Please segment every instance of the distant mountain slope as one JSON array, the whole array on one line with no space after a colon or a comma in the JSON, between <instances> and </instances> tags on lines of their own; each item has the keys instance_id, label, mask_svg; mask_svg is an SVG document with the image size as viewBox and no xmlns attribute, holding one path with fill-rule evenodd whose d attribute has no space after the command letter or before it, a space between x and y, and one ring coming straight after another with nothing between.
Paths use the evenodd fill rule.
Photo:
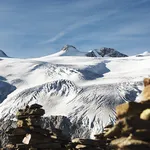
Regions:
<instances>
[{"instance_id":1,"label":"distant mountain slope","mask_svg":"<svg viewBox=\"0 0 150 150\"><path fill-rule=\"evenodd\" d=\"M50 55L51 56L86 56L86 52L81 52L74 47L75 46L69 45L65 45L60 51L54 54Z\"/></svg>"},{"instance_id":2,"label":"distant mountain slope","mask_svg":"<svg viewBox=\"0 0 150 150\"><path fill-rule=\"evenodd\" d=\"M65 45L60 51L54 54L50 55L51 57L58 56L80 56L95 57L127 57L127 55L121 53L114 49L110 48L106 48L106 47L99 49L95 49L88 52L82 52L77 49L75 49L77 48L71 45Z\"/></svg>"},{"instance_id":3,"label":"distant mountain slope","mask_svg":"<svg viewBox=\"0 0 150 150\"><path fill-rule=\"evenodd\" d=\"M0 57L8 57L1 49L0 51Z\"/></svg>"},{"instance_id":4,"label":"distant mountain slope","mask_svg":"<svg viewBox=\"0 0 150 150\"><path fill-rule=\"evenodd\" d=\"M146 51L141 54L136 55L136 57L139 57L150 56L150 52Z\"/></svg>"},{"instance_id":5,"label":"distant mountain slope","mask_svg":"<svg viewBox=\"0 0 150 150\"><path fill-rule=\"evenodd\" d=\"M88 53L87 56L92 57L128 57L128 56L124 54L119 52L116 50L112 48L108 48L104 47L105 48L97 49L96 49Z\"/></svg>"},{"instance_id":6,"label":"distant mountain slope","mask_svg":"<svg viewBox=\"0 0 150 150\"><path fill-rule=\"evenodd\" d=\"M7 98L8 95L16 89L16 87L6 82L2 81L1 82L1 77L0 79L0 103L4 101L3 100Z\"/></svg>"}]
</instances>

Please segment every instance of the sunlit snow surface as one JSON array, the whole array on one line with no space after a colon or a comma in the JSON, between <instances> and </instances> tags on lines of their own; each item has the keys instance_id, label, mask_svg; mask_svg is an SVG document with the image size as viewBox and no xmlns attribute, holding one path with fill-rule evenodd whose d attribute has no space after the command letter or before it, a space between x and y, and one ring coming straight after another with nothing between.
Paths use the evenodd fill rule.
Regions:
<instances>
[{"instance_id":1,"label":"sunlit snow surface","mask_svg":"<svg viewBox=\"0 0 150 150\"><path fill-rule=\"evenodd\" d=\"M11 114L15 114L19 108L24 108L28 104L38 103L42 105L46 111L45 116L56 115L63 115L68 117L73 122L80 124L80 135L85 135L86 131L90 129L90 135L92 138L94 134L98 133L102 130L102 126L104 126L115 120L115 107L119 104L129 101L134 101L143 88L142 81L144 77L150 76L150 57L135 57L135 56L123 58L95 58L74 56L76 57L67 56L51 55L49 56L32 59L0 58L0 79L1 83L9 83L5 85L14 87L14 89L11 93L6 91L9 95L3 101L0 105L0 117L9 118ZM0 93L5 88L0 88Z\"/></svg>"}]
</instances>

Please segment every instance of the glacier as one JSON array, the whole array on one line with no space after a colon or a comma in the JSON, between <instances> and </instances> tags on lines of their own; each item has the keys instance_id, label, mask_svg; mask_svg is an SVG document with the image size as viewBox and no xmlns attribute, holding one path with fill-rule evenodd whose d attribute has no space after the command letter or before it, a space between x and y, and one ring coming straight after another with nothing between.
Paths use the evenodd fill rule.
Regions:
<instances>
[{"instance_id":1,"label":"glacier","mask_svg":"<svg viewBox=\"0 0 150 150\"><path fill-rule=\"evenodd\" d=\"M139 101L138 98L142 90L143 86L142 82L144 78L150 76L150 56L142 57L131 56L129 57L88 57L84 56L80 57L79 55L75 56L67 56L73 51L69 51L66 55L59 52L56 54L38 58L21 59L17 58L8 58L0 57L0 92L5 93L5 97L1 99L0 108L0 118L7 120L14 116L19 108L23 108L27 105L35 103L41 104L45 110L45 114L44 117L57 116L65 116L69 119L71 123L77 125L77 130L74 136L83 137L89 137L93 138L93 135L101 132L105 126L111 123L114 123L116 118L115 107L120 104L130 101Z\"/></svg>"}]
</instances>

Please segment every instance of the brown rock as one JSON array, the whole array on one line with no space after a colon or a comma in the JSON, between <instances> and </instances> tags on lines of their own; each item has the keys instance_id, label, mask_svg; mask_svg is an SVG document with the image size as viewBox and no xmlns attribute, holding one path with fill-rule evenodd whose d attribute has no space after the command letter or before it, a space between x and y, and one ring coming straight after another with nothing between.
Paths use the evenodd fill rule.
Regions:
<instances>
[{"instance_id":1,"label":"brown rock","mask_svg":"<svg viewBox=\"0 0 150 150\"><path fill-rule=\"evenodd\" d=\"M114 138L115 136L120 137L122 131L123 125L124 124L120 121L114 125L109 131L104 134L104 137L107 138Z\"/></svg>"},{"instance_id":2,"label":"brown rock","mask_svg":"<svg viewBox=\"0 0 150 150\"><path fill-rule=\"evenodd\" d=\"M140 141L142 140L133 139L129 137L128 138L124 137L117 139L112 141L111 144L111 146L120 150L149 150L150 148L150 144L148 142Z\"/></svg>"},{"instance_id":3,"label":"brown rock","mask_svg":"<svg viewBox=\"0 0 150 150\"><path fill-rule=\"evenodd\" d=\"M22 143L18 144L16 144L16 148L20 149L18 150L23 149L27 149L31 146L27 145L26 145Z\"/></svg>"},{"instance_id":4,"label":"brown rock","mask_svg":"<svg viewBox=\"0 0 150 150\"><path fill-rule=\"evenodd\" d=\"M12 144L8 144L7 143L6 148L12 149L16 147Z\"/></svg>"},{"instance_id":5,"label":"brown rock","mask_svg":"<svg viewBox=\"0 0 150 150\"><path fill-rule=\"evenodd\" d=\"M122 117L132 116L130 115L135 116L140 115L140 113L144 110L148 108L150 108L150 103L141 103L131 102L127 102L129 103L125 103L117 106L116 109L116 113L118 118L124 118Z\"/></svg>"},{"instance_id":6,"label":"brown rock","mask_svg":"<svg viewBox=\"0 0 150 150\"><path fill-rule=\"evenodd\" d=\"M141 113L140 118L144 120L150 120L150 109L147 109L145 110Z\"/></svg>"},{"instance_id":7,"label":"brown rock","mask_svg":"<svg viewBox=\"0 0 150 150\"><path fill-rule=\"evenodd\" d=\"M137 117L132 117L134 116L130 117L129 117L118 120L118 121L113 128L112 128L107 132L105 133L104 137L109 138L113 138L114 136L119 137L123 135L124 135L128 136L129 134L134 132L135 131L139 129L143 129L150 130L150 121L143 120Z\"/></svg>"},{"instance_id":8,"label":"brown rock","mask_svg":"<svg viewBox=\"0 0 150 150\"><path fill-rule=\"evenodd\" d=\"M78 144L76 147L76 149L83 149L87 148L87 145Z\"/></svg>"},{"instance_id":9,"label":"brown rock","mask_svg":"<svg viewBox=\"0 0 150 150\"><path fill-rule=\"evenodd\" d=\"M72 143L76 143L84 145L88 145L95 146L105 145L105 141L103 140L97 140L87 139L83 139L75 138L77 139L73 139L72 142Z\"/></svg>"}]
</instances>

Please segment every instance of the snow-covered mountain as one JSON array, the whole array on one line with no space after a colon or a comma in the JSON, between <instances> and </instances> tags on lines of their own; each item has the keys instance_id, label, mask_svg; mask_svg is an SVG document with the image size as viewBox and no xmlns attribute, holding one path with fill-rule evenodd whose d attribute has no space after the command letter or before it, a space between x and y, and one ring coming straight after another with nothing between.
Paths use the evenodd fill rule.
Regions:
<instances>
[{"instance_id":1,"label":"snow-covered mountain","mask_svg":"<svg viewBox=\"0 0 150 150\"><path fill-rule=\"evenodd\" d=\"M71 45L65 45L60 51L56 53L51 55L52 57L57 56L86 56L86 52L82 52L77 49L75 49L77 48Z\"/></svg>"},{"instance_id":2,"label":"snow-covered mountain","mask_svg":"<svg viewBox=\"0 0 150 150\"><path fill-rule=\"evenodd\" d=\"M150 56L150 52L146 51L141 54L135 55L138 57L143 57Z\"/></svg>"},{"instance_id":3,"label":"snow-covered mountain","mask_svg":"<svg viewBox=\"0 0 150 150\"><path fill-rule=\"evenodd\" d=\"M8 57L1 49L0 51L0 57Z\"/></svg>"},{"instance_id":4,"label":"snow-covered mountain","mask_svg":"<svg viewBox=\"0 0 150 150\"><path fill-rule=\"evenodd\" d=\"M88 137L93 137L93 135L102 131L103 127L115 121L115 107L119 104L129 101L134 101L143 88L142 82L144 77L150 76L150 57L122 57L118 58L106 57L86 57L74 56L56 55L53 57L51 55L45 57L30 59L0 58L0 93L5 93L5 96L1 98L0 111L0 118L8 119L20 108L24 108L27 104L30 105L34 103L40 103L46 111L45 117L48 117L52 115L57 116L66 116L72 124L76 125L76 131L72 132L73 136ZM70 49L74 52L79 52L73 47L69 47L69 53ZM63 48L61 52L66 54L68 49Z\"/></svg>"},{"instance_id":5,"label":"snow-covered mountain","mask_svg":"<svg viewBox=\"0 0 150 150\"><path fill-rule=\"evenodd\" d=\"M87 56L92 57L128 57L128 56L122 53L121 53L118 51L112 48L108 48L104 47L100 49L96 49L91 51L87 54Z\"/></svg>"},{"instance_id":6,"label":"snow-covered mountain","mask_svg":"<svg viewBox=\"0 0 150 150\"><path fill-rule=\"evenodd\" d=\"M106 48L106 47L99 49L95 49L88 52L82 52L80 51L75 47L71 45L65 45L59 52L51 55L49 55L53 57L56 56L81 56L96 57L126 57L128 56L119 52L114 49L110 48Z\"/></svg>"}]
</instances>

